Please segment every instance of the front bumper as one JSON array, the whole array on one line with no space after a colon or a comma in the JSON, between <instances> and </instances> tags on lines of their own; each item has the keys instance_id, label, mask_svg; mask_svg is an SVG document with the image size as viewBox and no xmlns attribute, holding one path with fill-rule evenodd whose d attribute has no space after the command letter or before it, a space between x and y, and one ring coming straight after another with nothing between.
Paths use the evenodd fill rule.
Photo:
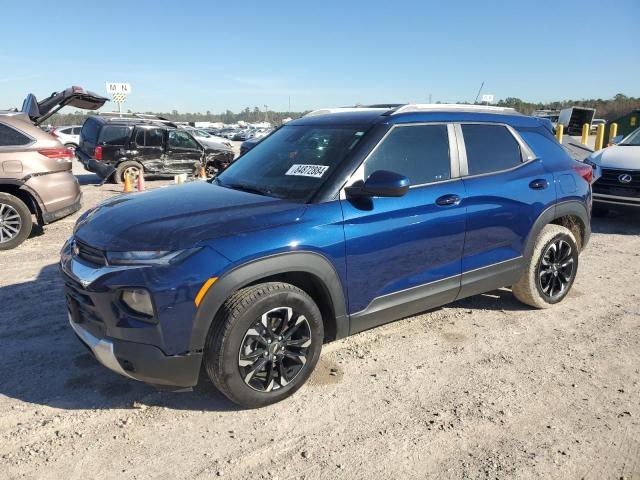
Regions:
<instances>
[{"instance_id":1,"label":"front bumper","mask_svg":"<svg viewBox=\"0 0 640 480\"><path fill-rule=\"evenodd\" d=\"M640 198L636 197L629 197L609 195L600 193L593 193L593 202L598 204L605 205L613 207L617 206L626 207L633 207L640 208Z\"/></svg>"},{"instance_id":2,"label":"front bumper","mask_svg":"<svg viewBox=\"0 0 640 480\"><path fill-rule=\"evenodd\" d=\"M196 308L186 283L181 289L166 284L168 279L157 269L123 266L104 266L92 265L73 255L68 241L63 250L60 265L71 326L78 337L91 351L99 362L118 374L150 384L183 388L197 385L203 353L201 349L189 349L188 340L191 335L191 321ZM166 292L156 290L157 323L143 322L123 306L120 300L121 288L139 286L154 289L153 279L166 286ZM183 277L178 266L170 272L179 280Z\"/></svg>"},{"instance_id":3,"label":"front bumper","mask_svg":"<svg viewBox=\"0 0 640 480\"><path fill-rule=\"evenodd\" d=\"M123 376L150 384L184 388L191 387L197 385L202 356L201 352L184 355L166 356L158 348L148 345L114 339L98 337L94 335L80 323L77 323L70 311L69 321L72 328L80 340L86 345L101 364L113 371Z\"/></svg>"}]
</instances>

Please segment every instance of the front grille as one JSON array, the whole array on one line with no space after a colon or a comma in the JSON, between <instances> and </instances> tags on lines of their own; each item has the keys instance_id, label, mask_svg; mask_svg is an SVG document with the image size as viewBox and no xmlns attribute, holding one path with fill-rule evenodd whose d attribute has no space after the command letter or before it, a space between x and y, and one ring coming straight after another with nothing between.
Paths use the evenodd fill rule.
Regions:
<instances>
[{"instance_id":1,"label":"front grille","mask_svg":"<svg viewBox=\"0 0 640 480\"><path fill-rule=\"evenodd\" d=\"M640 170L603 169L602 175L593 185L593 191L596 193L624 197L633 197L640 198ZM629 175L633 179L628 183L624 183L619 180L620 175Z\"/></svg>"},{"instance_id":2,"label":"front grille","mask_svg":"<svg viewBox=\"0 0 640 480\"><path fill-rule=\"evenodd\" d=\"M103 321L97 313L95 304L91 297L81 285L63 272L64 289L67 302L72 319L75 323L82 323L96 336L104 335L105 330L105 326Z\"/></svg>"},{"instance_id":3,"label":"front grille","mask_svg":"<svg viewBox=\"0 0 640 480\"><path fill-rule=\"evenodd\" d=\"M77 253L78 257L92 264L97 265L103 266L107 264L106 259L104 252L100 250L90 246L80 241L76 240L75 244L77 248Z\"/></svg>"}]
</instances>

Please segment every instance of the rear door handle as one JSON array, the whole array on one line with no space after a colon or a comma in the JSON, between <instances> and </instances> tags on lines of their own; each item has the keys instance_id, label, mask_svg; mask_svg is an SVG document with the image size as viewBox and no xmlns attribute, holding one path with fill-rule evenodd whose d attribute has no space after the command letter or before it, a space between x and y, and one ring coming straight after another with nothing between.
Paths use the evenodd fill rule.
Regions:
<instances>
[{"instance_id":1,"label":"rear door handle","mask_svg":"<svg viewBox=\"0 0 640 480\"><path fill-rule=\"evenodd\" d=\"M531 181L529 185L530 188L536 190L541 190L547 188L549 185L548 181L544 179L538 179Z\"/></svg>"},{"instance_id":2,"label":"rear door handle","mask_svg":"<svg viewBox=\"0 0 640 480\"><path fill-rule=\"evenodd\" d=\"M458 205L461 201L461 197L455 194L448 194L442 196L437 199L435 203L440 206L449 206Z\"/></svg>"}]
</instances>

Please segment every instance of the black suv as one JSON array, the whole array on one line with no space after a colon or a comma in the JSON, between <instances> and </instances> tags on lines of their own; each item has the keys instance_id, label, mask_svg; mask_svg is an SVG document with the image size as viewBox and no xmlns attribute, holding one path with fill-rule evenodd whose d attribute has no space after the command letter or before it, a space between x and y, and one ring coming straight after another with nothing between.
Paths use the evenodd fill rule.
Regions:
<instances>
[{"instance_id":1,"label":"black suv","mask_svg":"<svg viewBox=\"0 0 640 480\"><path fill-rule=\"evenodd\" d=\"M197 174L203 165L210 177L227 167L233 160L234 155L232 149L222 144L215 146L202 144L187 131L178 129L176 124L159 117L136 116L132 117L112 117L96 115L90 117L84 122L80 135L79 147L76 151L77 156L87 170L97 173L100 177L113 179L117 183L122 183L127 174L135 180L140 173L156 176L171 176L184 173Z\"/></svg>"}]
</instances>

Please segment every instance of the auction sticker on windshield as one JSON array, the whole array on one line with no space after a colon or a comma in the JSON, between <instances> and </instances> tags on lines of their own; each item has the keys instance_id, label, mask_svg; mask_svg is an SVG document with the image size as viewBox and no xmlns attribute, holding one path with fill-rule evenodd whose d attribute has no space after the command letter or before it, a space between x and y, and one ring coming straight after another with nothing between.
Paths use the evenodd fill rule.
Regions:
<instances>
[{"instance_id":1,"label":"auction sticker on windshield","mask_svg":"<svg viewBox=\"0 0 640 480\"><path fill-rule=\"evenodd\" d=\"M293 164L285 174L285 175L302 176L317 178L322 177L324 173L328 170L329 166L321 165L297 164Z\"/></svg>"}]
</instances>

